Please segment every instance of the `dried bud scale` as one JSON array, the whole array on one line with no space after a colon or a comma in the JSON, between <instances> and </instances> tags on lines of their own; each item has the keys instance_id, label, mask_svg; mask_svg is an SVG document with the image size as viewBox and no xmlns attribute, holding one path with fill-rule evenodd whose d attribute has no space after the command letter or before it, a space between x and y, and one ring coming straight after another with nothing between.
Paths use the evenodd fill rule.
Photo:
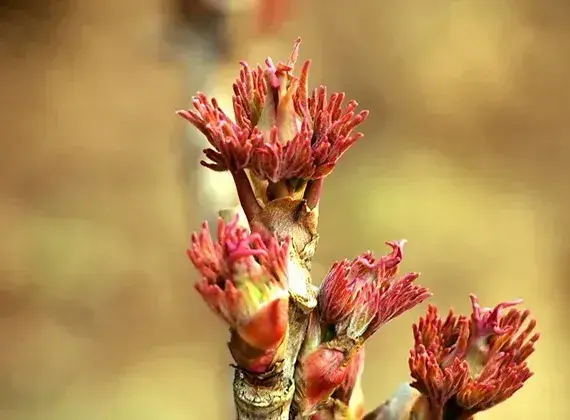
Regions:
<instances>
[{"instance_id":1,"label":"dried bud scale","mask_svg":"<svg viewBox=\"0 0 570 420\"><path fill-rule=\"evenodd\" d=\"M192 99L193 109L177 112L204 134L210 144L203 165L215 171L231 171L245 218L219 221L217 236L213 239L206 223L192 238L188 256L202 277L195 285L207 305L229 326L231 334L228 346L235 363L234 393L238 419L389 420L421 419L426 420L467 419L502 402L514 394L532 375L526 363L538 338L530 312L517 309L522 300L501 303L493 308L482 307L475 295L471 295L472 313L468 316L451 313L444 319L433 305L413 328L414 346L410 353L409 366L413 382L402 386L394 397L364 416L361 379L365 365L364 345L382 326L430 297L428 289L416 283L419 273L399 274L405 241L387 242L392 252L379 257L368 251L354 259L335 262L318 290L311 284L310 269L318 238L318 207L325 177L332 172L341 156L363 135L354 131L367 118L367 111L357 112L355 100L344 105L344 93L329 94L323 85L308 93L309 60L302 64L298 76L294 74L301 39L297 39L287 63L270 60L253 68L244 62L233 86L233 117L222 110L216 100L200 93Z\"/></svg>"}]
</instances>

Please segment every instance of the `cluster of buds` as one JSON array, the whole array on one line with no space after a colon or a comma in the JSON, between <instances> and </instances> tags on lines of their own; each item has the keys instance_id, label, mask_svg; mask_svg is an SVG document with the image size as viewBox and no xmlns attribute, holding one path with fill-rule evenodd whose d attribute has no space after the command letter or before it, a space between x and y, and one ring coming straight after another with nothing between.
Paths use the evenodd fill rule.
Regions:
<instances>
[{"instance_id":1,"label":"cluster of buds","mask_svg":"<svg viewBox=\"0 0 570 420\"><path fill-rule=\"evenodd\" d=\"M356 113L357 102L351 100L343 109L344 93L335 93L327 97L326 87L320 86L309 96L308 84L309 60L303 64L299 78L293 75L301 42L299 38L287 63L275 63L268 57L265 62L265 67L259 66L252 68L243 61L239 77L234 84L233 108L235 121L222 110L217 101L201 93L192 99L195 110L182 110L177 113L192 124L204 134L212 147L204 151L210 162L202 161L203 165L216 171L230 171L234 176L242 205L249 219L256 213L255 202L244 197L249 193L243 179L243 171L247 170L251 180L257 187L257 198L263 202L282 197L304 197L312 209L318 204L323 178L332 172L338 160L349 147L363 135L353 131L368 115L367 111Z\"/></svg>"},{"instance_id":2,"label":"cluster of buds","mask_svg":"<svg viewBox=\"0 0 570 420\"><path fill-rule=\"evenodd\" d=\"M187 251L189 257L202 276L202 280L196 283L196 288L210 308L229 325L232 335L229 347L233 357L239 367L253 373L269 373L282 356L282 352L286 345L288 326L288 305L289 299L287 281L288 239L281 243L275 238L265 234L251 233L245 228L239 225L237 216L227 225L221 218L218 225L218 235L216 243L212 240L207 223L203 224L202 232L193 234L191 247Z\"/></svg>"},{"instance_id":3,"label":"cluster of buds","mask_svg":"<svg viewBox=\"0 0 570 420\"><path fill-rule=\"evenodd\" d=\"M396 397L364 416L361 378L364 367L364 344L382 326L426 300L431 295L427 288L415 283L417 272L398 276L405 241L387 242L392 252L376 259L370 251L354 259L335 262L318 290L310 284L310 264L317 238L318 204L325 176L331 173L342 154L362 135L353 131L368 115L366 111L356 113L357 102L351 101L343 108L344 94L338 93L328 97L323 86L308 94L309 61L305 62L297 79L293 74L300 43L298 39L287 63L274 64L271 59L252 69L245 62L234 86L234 120L221 110L216 100L199 93L193 100L194 109L178 112L203 133L212 147L204 151L210 162L202 162L208 169L231 172L247 222L235 218L228 222L220 220L215 241L206 223L193 237L188 255L202 276L195 286L207 304L231 329L229 347L239 373L233 387L239 419L261 418L272 419L353 420L454 419L465 420L509 398L532 376L526 362L538 338L529 312L515 308L521 301L505 302L493 308L482 308L472 294L472 316L456 316L452 311L443 321L433 305L413 328L415 342L409 361L413 382L403 387Z\"/></svg>"},{"instance_id":4,"label":"cluster of buds","mask_svg":"<svg viewBox=\"0 0 570 420\"><path fill-rule=\"evenodd\" d=\"M386 243L392 248L392 252L377 259L369 251L351 261L346 260L335 263L321 285L318 298L316 331L311 333L317 334L319 339L313 341L314 345L305 351L301 361L302 373L301 382L306 391L304 411L310 412L328 403L331 396L336 405L343 403L355 416L362 411L362 401L357 397L356 401L352 399L354 392L359 392L358 387L364 364L364 344L380 327L406 311L411 309L429 297L431 293L424 287L414 283L420 274L410 273L398 278L398 269L403 257L404 241Z\"/></svg>"},{"instance_id":5,"label":"cluster of buds","mask_svg":"<svg viewBox=\"0 0 570 420\"><path fill-rule=\"evenodd\" d=\"M536 323L528 310L522 311L515 307L521 300L501 303L493 308L481 308L475 295L471 295L472 313L470 317L462 315L457 317L451 309L445 321L440 318L437 309L430 305L426 316L413 326L415 345L411 352L409 363L414 386L422 395L411 410L420 418L436 420L450 418L462 420L470 419L477 413L488 409L508 399L532 376L526 361L534 349L534 345L540 335L534 332Z\"/></svg>"}]
</instances>

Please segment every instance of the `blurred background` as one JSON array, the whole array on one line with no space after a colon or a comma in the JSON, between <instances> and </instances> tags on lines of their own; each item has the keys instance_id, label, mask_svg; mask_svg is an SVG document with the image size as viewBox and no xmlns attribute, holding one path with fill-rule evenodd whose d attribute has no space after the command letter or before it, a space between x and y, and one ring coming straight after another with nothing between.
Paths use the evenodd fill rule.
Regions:
<instances>
[{"instance_id":1,"label":"blurred background","mask_svg":"<svg viewBox=\"0 0 570 420\"><path fill-rule=\"evenodd\" d=\"M303 37L301 59L313 58L312 85L327 84L332 91L344 91L372 113L362 129L366 137L347 153L326 184L320 218L321 239L314 271L318 282L334 260L371 250L385 252L384 240L408 238L406 270L422 271L422 280L434 293L433 303L468 311L468 292L477 293L485 305L522 296L537 318L542 337L531 363L536 374L516 396L480 418L567 419L568 321L565 304L570 290L569 134L570 88L570 5L563 0L477 1L359 1L323 0L218 2L201 0L4 1L0 2L0 248L0 420L174 420L231 418L230 360L224 345L228 333L192 291L196 274L184 253L189 237L203 219L213 220L218 207L236 204L224 176L213 178L197 166L203 142L173 111L190 106L190 98L198 89L217 96L223 104L229 102L239 59L260 63L267 55L285 60L297 35ZM425 305L387 325L369 344L364 386L369 410L383 402L408 375L407 359L412 340L410 324L425 310Z\"/></svg>"}]
</instances>

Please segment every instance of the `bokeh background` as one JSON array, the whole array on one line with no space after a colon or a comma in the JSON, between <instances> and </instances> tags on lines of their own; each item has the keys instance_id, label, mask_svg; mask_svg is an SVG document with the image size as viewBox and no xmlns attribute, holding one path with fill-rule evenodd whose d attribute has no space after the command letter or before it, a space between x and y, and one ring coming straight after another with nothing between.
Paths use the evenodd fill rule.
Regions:
<instances>
[{"instance_id":1,"label":"bokeh background","mask_svg":"<svg viewBox=\"0 0 570 420\"><path fill-rule=\"evenodd\" d=\"M283 25L261 32L255 3L237 1L221 12L194 1L139 0L57 1L0 1L0 420L147 420L230 419L232 407L225 329L199 300L192 287L196 275L184 253L190 234L203 219L213 220L218 204L234 202L224 177L208 178L198 164L200 143L173 111L187 106L194 91L205 90L228 102L239 58L258 63L268 55L285 60L296 37L303 36L301 59L313 58L312 85L327 84L334 91L344 91L372 113L363 128L366 137L345 155L336 172L327 180L320 216L321 239L314 271L318 282L334 260L372 249L383 253L385 240L408 238L406 269L422 272L422 281L432 289L436 305L469 310L468 292L476 292L487 305L522 296L537 318L542 337L531 363L536 375L515 397L480 418L559 419L570 415L567 405L569 256L570 104L570 6L564 0L477 1L473 0L383 1L299 0L291 5ZM411 323L425 310L424 306L391 322L369 343L364 385L368 409L382 403L407 376L407 356L411 341Z\"/></svg>"}]
</instances>

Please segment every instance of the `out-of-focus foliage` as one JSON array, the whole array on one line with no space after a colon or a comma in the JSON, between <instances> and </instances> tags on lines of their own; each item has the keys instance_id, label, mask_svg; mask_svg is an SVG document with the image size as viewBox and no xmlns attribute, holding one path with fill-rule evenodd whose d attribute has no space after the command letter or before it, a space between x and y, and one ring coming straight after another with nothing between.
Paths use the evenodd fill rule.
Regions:
<instances>
[{"instance_id":1,"label":"out-of-focus foliage","mask_svg":"<svg viewBox=\"0 0 570 420\"><path fill-rule=\"evenodd\" d=\"M66 3L49 13L3 13L0 22L0 122L1 126L0 185L0 418L8 420L137 419L227 419L231 408L229 359L222 343L226 332L192 289L195 273L184 255L190 232L199 226L196 188L197 150L183 146L186 125L172 112L186 106L196 86L189 90L189 65L172 53L162 37L174 7L158 0L104 2ZM325 83L372 110L370 119L361 127L366 136L343 159L327 181L320 211L320 241L314 273L320 279L335 258L353 257L369 248L382 252L384 240L408 239L405 270L422 271L422 282L434 292L433 302L467 311L469 291L490 303L521 297L536 316L542 337L530 362L536 374L518 395L480 418L564 418L569 414L565 403L568 339L564 301L569 289L567 283L568 190L570 145L566 144L570 89L565 82L570 71L566 2L559 1L489 2L441 0L424 5L417 2L369 2L358 7L339 0L298 2L293 19L274 38L253 39L246 15L231 21L240 57L256 63L268 55L285 58L296 35L304 38L301 59L313 58L312 83ZM412 343L411 324L425 308L420 308L383 327L369 344L364 383L367 407L372 408L386 399L407 376L407 355ZM227 92L239 65L224 62L215 77ZM196 63L206 56L196 52Z\"/></svg>"}]
</instances>

